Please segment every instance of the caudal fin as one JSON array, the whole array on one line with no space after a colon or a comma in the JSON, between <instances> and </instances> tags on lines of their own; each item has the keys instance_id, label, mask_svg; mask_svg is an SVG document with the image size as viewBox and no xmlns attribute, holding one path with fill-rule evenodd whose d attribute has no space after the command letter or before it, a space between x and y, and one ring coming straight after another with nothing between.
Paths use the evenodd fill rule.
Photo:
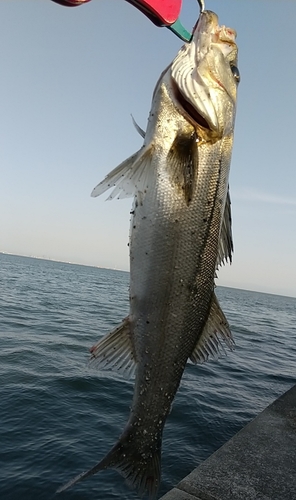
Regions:
<instances>
[{"instance_id":1,"label":"caudal fin","mask_svg":"<svg viewBox=\"0 0 296 500\"><path fill-rule=\"evenodd\" d=\"M142 496L147 494L150 500L155 499L160 484L161 466L161 437L157 440L158 444L156 448L152 449L151 443L147 446L140 445L141 450L137 449L134 439L133 432L124 432L121 438L118 442L103 459L91 469L78 475L57 490L57 493L64 491L79 482L95 474L101 470L108 468L114 468L124 477L128 485L136 490Z\"/></svg>"}]
</instances>

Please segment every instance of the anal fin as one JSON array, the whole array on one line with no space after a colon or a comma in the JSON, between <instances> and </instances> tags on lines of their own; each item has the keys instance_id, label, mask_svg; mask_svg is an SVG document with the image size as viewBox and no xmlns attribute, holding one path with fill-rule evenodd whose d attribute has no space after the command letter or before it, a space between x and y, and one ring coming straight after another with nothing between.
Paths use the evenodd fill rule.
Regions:
<instances>
[{"instance_id":1,"label":"anal fin","mask_svg":"<svg viewBox=\"0 0 296 500\"><path fill-rule=\"evenodd\" d=\"M219 356L221 349L225 352L223 342L231 350L233 350L235 345L230 329L229 325L223 312L220 306L217 298L214 293L213 296L210 312L208 319L193 351L189 359L194 363L202 363L211 357L215 358Z\"/></svg>"},{"instance_id":2,"label":"anal fin","mask_svg":"<svg viewBox=\"0 0 296 500\"><path fill-rule=\"evenodd\" d=\"M90 363L95 362L98 368L117 371L128 378L132 377L134 374L136 366L136 357L131 335L129 318L127 317L122 322L122 323L92 346L90 350L91 354Z\"/></svg>"}]
</instances>

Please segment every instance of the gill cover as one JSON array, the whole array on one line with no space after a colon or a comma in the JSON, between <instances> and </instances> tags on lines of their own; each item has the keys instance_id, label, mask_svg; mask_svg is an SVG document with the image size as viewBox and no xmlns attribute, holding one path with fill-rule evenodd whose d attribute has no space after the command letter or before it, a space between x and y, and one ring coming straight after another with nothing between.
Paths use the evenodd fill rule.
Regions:
<instances>
[{"instance_id":1,"label":"gill cover","mask_svg":"<svg viewBox=\"0 0 296 500\"><path fill-rule=\"evenodd\" d=\"M202 12L194 30L193 37L190 43L185 44L180 50L171 67L171 76L182 96L206 122L210 130L218 136L227 135L233 131L235 111L237 81L232 72L231 65L237 65L237 47L235 41L236 31L219 25L217 15L210 11ZM227 113L223 110L227 109Z\"/></svg>"}]
</instances>

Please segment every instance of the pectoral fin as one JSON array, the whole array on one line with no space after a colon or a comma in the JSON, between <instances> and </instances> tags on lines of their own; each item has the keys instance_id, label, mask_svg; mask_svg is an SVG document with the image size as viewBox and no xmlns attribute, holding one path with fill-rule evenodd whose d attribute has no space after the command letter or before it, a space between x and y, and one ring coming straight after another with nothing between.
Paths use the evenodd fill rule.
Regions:
<instances>
[{"instance_id":1,"label":"pectoral fin","mask_svg":"<svg viewBox=\"0 0 296 500\"><path fill-rule=\"evenodd\" d=\"M198 166L198 158L197 137L193 128L188 131L188 134L177 135L168 154L167 162L170 168L173 182L177 186L183 191L186 203L188 206L191 201L194 192Z\"/></svg>"},{"instance_id":2,"label":"pectoral fin","mask_svg":"<svg viewBox=\"0 0 296 500\"><path fill-rule=\"evenodd\" d=\"M131 335L129 318L127 316L119 326L106 335L90 349L91 355L90 362L96 362L99 369L107 369L117 371L128 378L132 377L134 374L136 366L136 357Z\"/></svg>"},{"instance_id":3,"label":"pectoral fin","mask_svg":"<svg viewBox=\"0 0 296 500\"><path fill-rule=\"evenodd\" d=\"M152 171L151 166L151 158L152 160L154 146L152 145L142 147L138 152L131 156L108 174L92 191L91 196L95 198L114 186L114 189L106 200L111 200L116 197L120 199L134 196L139 191L143 193L150 187L152 186L151 179L151 175Z\"/></svg>"},{"instance_id":4,"label":"pectoral fin","mask_svg":"<svg viewBox=\"0 0 296 500\"><path fill-rule=\"evenodd\" d=\"M206 361L210 357L218 357L221 351L221 349L224 350L223 341L230 350L234 350L234 341L227 321L218 301L217 297L213 293L213 297L210 312L207 322L189 359L194 363L201 363Z\"/></svg>"}]
</instances>

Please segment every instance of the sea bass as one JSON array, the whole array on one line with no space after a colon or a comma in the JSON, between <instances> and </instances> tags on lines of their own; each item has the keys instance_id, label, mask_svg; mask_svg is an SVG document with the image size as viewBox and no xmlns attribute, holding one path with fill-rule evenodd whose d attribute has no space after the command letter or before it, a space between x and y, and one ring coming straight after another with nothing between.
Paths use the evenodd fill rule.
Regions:
<instances>
[{"instance_id":1,"label":"sea bass","mask_svg":"<svg viewBox=\"0 0 296 500\"><path fill-rule=\"evenodd\" d=\"M135 377L134 395L129 419L119 440L105 457L89 471L79 475L59 490L63 490L75 483L107 467L116 468L139 493L155 498L160 483L161 465L161 448L163 429L188 359L197 364L217 354L224 343L231 349L234 344L227 321L220 307L214 292L216 271L222 262L230 261L233 249L228 181L233 139L238 80L236 34L234 30L219 25L217 15L210 11L203 11L197 23L191 42L184 45L168 68L162 74L155 88L146 132L142 148L112 171L93 191L92 196L97 196L114 187L109 199L134 196L130 237L130 315L116 328L91 348L92 356L103 368L114 369Z\"/></svg>"}]
</instances>

